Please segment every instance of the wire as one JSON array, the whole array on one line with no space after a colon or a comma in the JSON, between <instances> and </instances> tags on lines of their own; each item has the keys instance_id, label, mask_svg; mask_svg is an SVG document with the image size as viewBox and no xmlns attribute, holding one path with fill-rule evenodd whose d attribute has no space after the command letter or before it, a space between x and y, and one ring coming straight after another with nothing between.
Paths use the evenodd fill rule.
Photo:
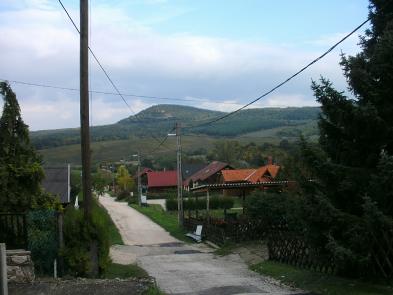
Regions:
<instances>
[{"instance_id":1,"label":"wire","mask_svg":"<svg viewBox=\"0 0 393 295\"><path fill-rule=\"evenodd\" d=\"M122 93L123 96L136 97L150 99L166 100L173 101L196 102L200 103L205 102L215 104L238 105L241 103L231 102L223 102L212 100L199 98L193 99L187 99L168 97L152 96L133 94ZM13 80L0 78L0 80L6 81L18 84L29 86L47 88L65 90L78 92L81 91L77 88L75 88L60 86L52 85L40 83L35 83L17 80ZM90 92L98 94L110 95L114 95L118 96L120 94L113 92L109 92L93 90L90 90ZM284 106L277 106L275 107L286 107ZM274 107L276 106L271 106Z\"/></svg>"},{"instance_id":2,"label":"wire","mask_svg":"<svg viewBox=\"0 0 393 295\"><path fill-rule=\"evenodd\" d=\"M143 123L140 119L138 115L139 114L136 114L128 103L123 96L111 78L108 73L102 65L101 63L89 45L88 49L91 54L101 69L116 92L121 98L128 108L134 115L135 118L142 123ZM58 0L63 9L66 13L69 19L78 33L80 35L80 31L73 20L71 16L63 4L61 0ZM157 141L161 143L161 142L157 137L152 134L151 133L151 137Z\"/></svg>"},{"instance_id":3,"label":"wire","mask_svg":"<svg viewBox=\"0 0 393 295\"><path fill-rule=\"evenodd\" d=\"M312 61L292 75L271 89L255 99L238 109L234 111L228 113L222 116L212 120L211 121L196 125L187 127L188 129L211 125L217 122L235 114L249 106L253 104L270 94L287 83L294 78L311 66L323 58L332 51L340 44L348 38L368 22L372 19L370 17L364 21L353 30L340 40L331 47L321 55Z\"/></svg>"}]
</instances>

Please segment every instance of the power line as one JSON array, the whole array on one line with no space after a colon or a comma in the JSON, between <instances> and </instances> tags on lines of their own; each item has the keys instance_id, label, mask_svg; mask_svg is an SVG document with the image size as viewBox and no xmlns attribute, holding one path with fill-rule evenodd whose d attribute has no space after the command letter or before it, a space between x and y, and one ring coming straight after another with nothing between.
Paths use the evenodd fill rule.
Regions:
<instances>
[{"instance_id":1,"label":"power line","mask_svg":"<svg viewBox=\"0 0 393 295\"><path fill-rule=\"evenodd\" d=\"M116 92L121 98L128 108L134 115L134 116L138 121L142 122L138 116L133 110L126 100L125 99L107 72L89 45L88 49L91 54L101 69ZM63 4L61 0L58 0L63 9L66 13L69 19L78 33L79 34L80 34L80 30L79 29L76 25L71 16ZM162 145L160 140L155 136L151 133L151 137L157 141Z\"/></svg>"},{"instance_id":2,"label":"power line","mask_svg":"<svg viewBox=\"0 0 393 295\"><path fill-rule=\"evenodd\" d=\"M332 51L340 44L348 38L368 22L372 19L370 17L364 21L353 30L340 40L331 47L321 55L312 61L292 75L271 89L255 99L245 105L234 111L228 113L222 116L207 122L192 126L184 127L188 129L211 125L217 122L235 114L249 106L253 104L270 94L287 83L294 78L311 66L323 58Z\"/></svg>"},{"instance_id":3,"label":"power line","mask_svg":"<svg viewBox=\"0 0 393 295\"><path fill-rule=\"evenodd\" d=\"M150 99L164 100L173 101L196 102L200 103L205 102L215 104L236 105L240 105L240 103L234 102L222 102L214 100L205 99L199 98L192 99L180 98L169 97L153 96L142 95L125 93L120 94L126 97L136 97ZM13 80L0 78L0 80L7 81L12 83L24 85L28 86L55 89L79 92L79 88L75 88L60 86L52 85L40 83L35 83L17 80ZM94 90L90 90L91 93L107 95L112 95L119 96L119 94L114 92L109 92ZM274 107L284 107L282 106L271 106Z\"/></svg>"}]
</instances>

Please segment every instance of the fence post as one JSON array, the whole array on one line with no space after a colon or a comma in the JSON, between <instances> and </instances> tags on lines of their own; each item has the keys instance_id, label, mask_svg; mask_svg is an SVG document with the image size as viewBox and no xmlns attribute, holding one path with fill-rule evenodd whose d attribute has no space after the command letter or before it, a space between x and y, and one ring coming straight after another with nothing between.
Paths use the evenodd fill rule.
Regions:
<instances>
[{"instance_id":1,"label":"fence post","mask_svg":"<svg viewBox=\"0 0 393 295\"><path fill-rule=\"evenodd\" d=\"M0 295L8 295L8 291L7 272L6 253L6 247L5 243L0 243L0 284L1 282L0 291Z\"/></svg>"},{"instance_id":2,"label":"fence post","mask_svg":"<svg viewBox=\"0 0 393 295\"><path fill-rule=\"evenodd\" d=\"M58 245L60 250L63 249L64 249L64 244L63 225L63 213L61 212L59 212L57 216L58 216L58 239L59 245ZM62 256L60 255L58 255L59 263L60 277L63 276L64 272L64 261Z\"/></svg>"}]
</instances>

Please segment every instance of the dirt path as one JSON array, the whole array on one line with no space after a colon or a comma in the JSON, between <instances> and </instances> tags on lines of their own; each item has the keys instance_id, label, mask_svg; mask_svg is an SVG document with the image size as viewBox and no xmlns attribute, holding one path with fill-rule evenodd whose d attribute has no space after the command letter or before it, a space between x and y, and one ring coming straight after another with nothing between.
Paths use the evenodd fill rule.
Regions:
<instances>
[{"instance_id":1,"label":"dirt path","mask_svg":"<svg viewBox=\"0 0 393 295\"><path fill-rule=\"evenodd\" d=\"M119 229L124 241L128 245L116 245L111 248L111 256L115 262L124 264L136 262L152 276L156 278L159 287L167 294L197 295L270 294L301 294L300 291L281 286L271 279L257 274L249 270L247 266L238 254L230 255L222 257L214 255L211 248L203 244L185 244L173 238L167 232L152 221L125 203L115 202L111 197L100 197L100 202L106 208Z\"/></svg>"}]
</instances>

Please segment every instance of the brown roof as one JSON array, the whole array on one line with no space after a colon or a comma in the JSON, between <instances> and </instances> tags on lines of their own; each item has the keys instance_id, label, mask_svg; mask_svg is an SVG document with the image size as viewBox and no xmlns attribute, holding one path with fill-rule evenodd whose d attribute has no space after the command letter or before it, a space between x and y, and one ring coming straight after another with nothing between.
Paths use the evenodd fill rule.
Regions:
<instances>
[{"instance_id":1,"label":"brown roof","mask_svg":"<svg viewBox=\"0 0 393 295\"><path fill-rule=\"evenodd\" d=\"M195 182L196 181L203 181L210 177L211 176L225 168L230 167L228 163L221 162L217 161L214 161L202 169L197 172L187 179L189 181L191 180Z\"/></svg>"}]
</instances>

